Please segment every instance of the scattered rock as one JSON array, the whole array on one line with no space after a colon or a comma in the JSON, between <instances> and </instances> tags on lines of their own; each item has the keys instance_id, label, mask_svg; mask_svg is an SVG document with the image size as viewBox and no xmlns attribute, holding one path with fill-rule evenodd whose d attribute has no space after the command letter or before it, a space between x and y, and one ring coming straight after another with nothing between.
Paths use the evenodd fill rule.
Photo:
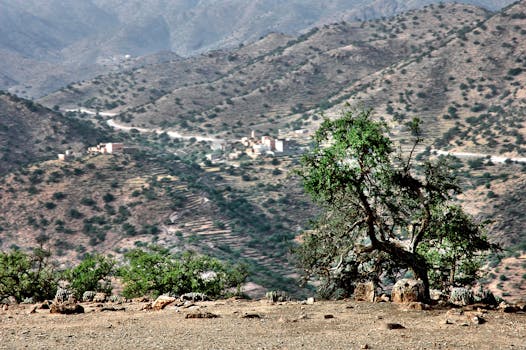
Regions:
<instances>
[{"instance_id":1,"label":"scattered rock","mask_svg":"<svg viewBox=\"0 0 526 350\"><path fill-rule=\"evenodd\" d=\"M252 319L259 319L262 317L259 314L255 313L246 313L242 315L241 318Z\"/></svg>"},{"instance_id":2,"label":"scattered rock","mask_svg":"<svg viewBox=\"0 0 526 350\"><path fill-rule=\"evenodd\" d=\"M152 308L152 304L153 303L149 302L147 303L143 306L142 306L140 310L143 311L148 310L152 310L153 306Z\"/></svg>"},{"instance_id":3,"label":"scattered rock","mask_svg":"<svg viewBox=\"0 0 526 350\"><path fill-rule=\"evenodd\" d=\"M109 311L113 312L118 311L125 311L125 308L123 307L118 308L114 307L103 307L99 310L102 312Z\"/></svg>"},{"instance_id":4,"label":"scattered rock","mask_svg":"<svg viewBox=\"0 0 526 350\"><path fill-rule=\"evenodd\" d=\"M77 314L84 313L84 309L81 305L74 303L69 303L67 302L63 303L59 303L55 302L51 305L50 309L50 313L53 314Z\"/></svg>"},{"instance_id":5,"label":"scattered rock","mask_svg":"<svg viewBox=\"0 0 526 350\"><path fill-rule=\"evenodd\" d=\"M497 302L495 297L491 291L480 286L480 287L473 290L473 299L474 303L478 303L493 306L497 306Z\"/></svg>"},{"instance_id":6,"label":"scattered rock","mask_svg":"<svg viewBox=\"0 0 526 350\"><path fill-rule=\"evenodd\" d=\"M103 303L106 302L107 298L107 297L106 293L100 292L98 294L97 292L93 299L94 303L95 302Z\"/></svg>"},{"instance_id":7,"label":"scattered rock","mask_svg":"<svg viewBox=\"0 0 526 350\"><path fill-rule=\"evenodd\" d=\"M478 324L482 324L486 322L482 317L478 316L474 316L471 318L471 322L478 325Z\"/></svg>"},{"instance_id":8,"label":"scattered rock","mask_svg":"<svg viewBox=\"0 0 526 350\"><path fill-rule=\"evenodd\" d=\"M404 311L416 310L417 311L429 310L430 308L430 306L421 302L412 302L405 304L403 308Z\"/></svg>"},{"instance_id":9,"label":"scattered rock","mask_svg":"<svg viewBox=\"0 0 526 350\"><path fill-rule=\"evenodd\" d=\"M47 300L45 301L40 304L39 305L39 309L45 310L43 309L49 309L51 304L52 304L52 301Z\"/></svg>"},{"instance_id":10,"label":"scattered rock","mask_svg":"<svg viewBox=\"0 0 526 350\"><path fill-rule=\"evenodd\" d=\"M150 299L147 297L138 297L140 298L135 298L131 300L136 303L150 302Z\"/></svg>"},{"instance_id":11,"label":"scattered rock","mask_svg":"<svg viewBox=\"0 0 526 350\"><path fill-rule=\"evenodd\" d=\"M324 314L324 319L333 319L334 317L334 315L330 314L326 314L325 316Z\"/></svg>"},{"instance_id":12,"label":"scattered rock","mask_svg":"<svg viewBox=\"0 0 526 350\"><path fill-rule=\"evenodd\" d=\"M266 299L271 302L281 302L290 301L291 299L287 292L281 291L270 291L265 294Z\"/></svg>"},{"instance_id":13,"label":"scattered rock","mask_svg":"<svg viewBox=\"0 0 526 350\"><path fill-rule=\"evenodd\" d=\"M501 302L498 307L499 310L505 313L515 313L522 310L520 308L514 305L511 305L505 302Z\"/></svg>"},{"instance_id":14,"label":"scattered rock","mask_svg":"<svg viewBox=\"0 0 526 350\"><path fill-rule=\"evenodd\" d=\"M468 305L462 308L465 311L479 311L484 310L484 311L492 309L494 309L494 306L486 304L478 303L474 304Z\"/></svg>"},{"instance_id":15,"label":"scattered rock","mask_svg":"<svg viewBox=\"0 0 526 350\"><path fill-rule=\"evenodd\" d=\"M423 282L419 280L409 279L403 279L398 281L397 281L393 287L391 294L392 301L395 303L424 302L424 286Z\"/></svg>"},{"instance_id":16,"label":"scattered rock","mask_svg":"<svg viewBox=\"0 0 526 350\"><path fill-rule=\"evenodd\" d=\"M448 296L441 291L440 290L432 289L430 291L430 299L434 301L444 301L448 299Z\"/></svg>"},{"instance_id":17,"label":"scattered rock","mask_svg":"<svg viewBox=\"0 0 526 350\"><path fill-rule=\"evenodd\" d=\"M74 295L73 291L65 287L58 287L57 291L55 295L54 301L58 303L61 303L66 302Z\"/></svg>"},{"instance_id":18,"label":"scattered rock","mask_svg":"<svg viewBox=\"0 0 526 350\"><path fill-rule=\"evenodd\" d=\"M313 297L309 297L306 302L307 305L313 305L315 302L315 298Z\"/></svg>"},{"instance_id":19,"label":"scattered rock","mask_svg":"<svg viewBox=\"0 0 526 350\"><path fill-rule=\"evenodd\" d=\"M460 316L464 315L464 311L461 309L451 309L446 312L447 317L448 316L454 316L452 317L459 316Z\"/></svg>"},{"instance_id":20,"label":"scattered rock","mask_svg":"<svg viewBox=\"0 0 526 350\"><path fill-rule=\"evenodd\" d=\"M354 299L357 301L375 302L376 293L376 289L375 286L373 282L369 282L365 283L358 283L354 291Z\"/></svg>"},{"instance_id":21,"label":"scattered rock","mask_svg":"<svg viewBox=\"0 0 526 350\"><path fill-rule=\"evenodd\" d=\"M193 292L189 293L186 293L180 296L180 301L193 301L191 302L200 301L210 301L211 299L206 295L202 293L198 293Z\"/></svg>"},{"instance_id":22,"label":"scattered rock","mask_svg":"<svg viewBox=\"0 0 526 350\"><path fill-rule=\"evenodd\" d=\"M197 313L192 313L186 314L185 318L188 319L194 319L213 318L218 318L219 316L215 314L208 312L195 312Z\"/></svg>"},{"instance_id":23,"label":"scattered rock","mask_svg":"<svg viewBox=\"0 0 526 350\"><path fill-rule=\"evenodd\" d=\"M406 328L402 325L398 323L386 323L384 326L384 328L388 330L404 329Z\"/></svg>"},{"instance_id":24,"label":"scattered rock","mask_svg":"<svg viewBox=\"0 0 526 350\"><path fill-rule=\"evenodd\" d=\"M165 295L161 295L153 302L152 307L153 310L158 311L163 309L168 305L173 303L178 300L176 298Z\"/></svg>"},{"instance_id":25,"label":"scattered rock","mask_svg":"<svg viewBox=\"0 0 526 350\"><path fill-rule=\"evenodd\" d=\"M382 296L376 297L375 301L379 303L386 302L390 302L390 297L388 295L384 294L380 295Z\"/></svg>"},{"instance_id":26,"label":"scattered rock","mask_svg":"<svg viewBox=\"0 0 526 350\"><path fill-rule=\"evenodd\" d=\"M190 301L185 301L181 306L185 308L190 308L194 306L196 306L196 304Z\"/></svg>"},{"instance_id":27,"label":"scattered rock","mask_svg":"<svg viewBox=\"0 0 526 350\"><path fill-rule=\"evenodd\" d=\"M368 344L363 344L361 347L361 349L369 349L369 348Z\"/></svg>"},{"instance_id":28,"label":"scattered rock","mask_svg":"<svg viewBox=\"0 0 526 350\"><path fill-rule=\"evenodd\" d=\"M95 296L97 293L94 291L85 291L82 296L82 301L85 302L91 302L93 301Z\"/></svg>"},{"instance_id":29,"label":"scattered rock","mask_svg":"<svg viewBox=\"0 0 526 350\"><path fill-rule=\"evenodd\" d=\"M118 295L111 295L108 299L109 302L121 304L126 301L125 300L123 297L122 297Z\"/></svg>"},{"instance_id":30,"label":"scattered rock","mask_svg":"<svg viewBox=\"0 0 526 350\"><path fill-rule=\"evenodd\" d=\"M0 304L11 305L16 305L18 304L17 300L14 296L10 296L10 297L5 298L0 301Z\"/></svg>"},{"instance_id":31,"label":"scattered rock","mask_svg":"<svg viewBox=\"0 0 526 350\"><path fill-rule=\"evenodd\" d=\"M37 312L38 306L39 305L34 305L29 309L28 314L33 314Z\"/></svg>"},{"instance_id":32,"label":"scattered rock","mask_svg":"<svg viewBox=\"0 0 526 350\"><path fill-rule=\"evenodd\" d=\"M4 311L8 311L9 307L7 304L5 304L2 306L2 310Z\"/></svg>"},{"instance_id":33,"label":"scattered rock","mask_svg":"<svg viewBox=\"0 0 526 350\"><path fill-rule=\"evenodd\" d=\"M466 288L453 288L450 293L449 302L455 305L460 306L465 306L473 303L474 299L473 298L473 293L470 289Z\"/></svg>"}]
</instances>

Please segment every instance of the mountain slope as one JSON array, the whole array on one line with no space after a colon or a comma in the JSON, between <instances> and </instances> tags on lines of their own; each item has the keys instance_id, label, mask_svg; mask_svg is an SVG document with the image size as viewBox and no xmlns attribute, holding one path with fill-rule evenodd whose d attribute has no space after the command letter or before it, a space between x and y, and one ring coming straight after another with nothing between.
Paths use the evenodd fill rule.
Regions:
<instances>
[{"instance_id":1,"label":"mountain slope","mask_svg":"<svg viewBox=\"0 0 526 350\"><path fill-rule=\"evenodd\" d=\"M525 56L526 31L520 27L526 17L526 2L522 1L472 28L462 27L455 37L442 46L432 48L418 56L381 71L348 87L342 94L353 95L349 100L352 104L361 103L373 107L382 114L385 110L393 119L408 120L416 115L427 123L429 140L435 140L435 147L492 154L499 153L510 156L526 153L526 149L521 135L524 135L524 111L526 107L526 63Z\"/></svg>"},{"instance_id":2,"label":"mountain slope","mask_svg":"<svg viewBox=\"0 0 526 350\"><path fill-rule=\"evenodd\" d=\"M427 51L430 45L440 46L455 36L457 31L465 25L473 26L485 19L488 13L484 10L464 5L446 5L407 13L395 19L361 23L343 22L316 28L294 40L274 33L251 45L229 52L220 51L185 60L157 66L147 66L137 70L101 78L91 82L76 84L67 89L40 100L47 105L59 104L62 108L72 108L74 103L79 103L85 107L105 109L109 106L122 113L121 120L137 126L144 125L171 127L177 129L197 130L203 133L215 133L228 130L238 134L245 131L247 125L265 132L272 128L288 128L292 125L301 126L305 120L303 113L315 107L323 109L331 106L330 99L353 83L405 59L416 57ZM259 55L251 54L253 46L267 48ZM210 74L187 78L192 71L199 72L214 72ZM177 75L182 79L174 79L175 73L183 70L187 75ZM152 88L156 89L158 96L152 95ZM167 82L159 89L160 80ZM417 21L411 18L422 18Z\"/></svg>"},{"instance_id":3,"label":"mountain slope","mask_svg":"<svg viewBox=\"0 0 526 350\"><path fill-rule=\"evenodd\" d=\"M63 153L67 148L78 149L97 142L105 137L105 132L95 128L91 122L65 117L60 114L35 103L0 91L0 176L8 171L23 165L44 159L55 158L58 153Z\"/></svg>"},{"instance_id":4,"label":"mountain slope","mask_svg":"<svg viewBox=\"0 0 526 350\"><path fill-rule=\"evenodd\" d=\"M240 44L254 41L270 32L280 32L295 34L306 31L314 26L342 20L369 19L392 15L438 1L428 0L377 0L372 3L365 0L332 0L321 2L313 0L291 1L259 0L249 2L242 0L203 1L175 0L167 2L163 0L134 1L102 0L72 1L13 0L1 0L0 5L0 54L4 63L0 67L0 72L10 77L0 88L25 96L39 96L61 87L72 81L79 81L109 70L100 61L111 62L114 69L125 55L136 57L166 50L173 51L180 55L193 55L213 49L234 47ZM468 0L473 4L486 5L493 10L512 1L509 0L492 1L480 0ZM30 63L24 71L19 69L20 59ZM75 77L75 69L80 70Z\"/></svg>"}]
</instances>

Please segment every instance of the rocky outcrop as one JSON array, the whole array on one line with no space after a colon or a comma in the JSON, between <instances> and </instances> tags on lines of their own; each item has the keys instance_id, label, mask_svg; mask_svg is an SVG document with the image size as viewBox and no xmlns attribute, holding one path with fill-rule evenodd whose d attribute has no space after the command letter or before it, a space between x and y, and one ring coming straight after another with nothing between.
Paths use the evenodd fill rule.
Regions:
<instances>
[{"instance_id":1,"label":"rocky outcrop","mask_svg":"<svg viewBox=\"0 0 526 350\"><path fill-rule=\"evenodd\" d=\"M358 283L354 291L354 299L357 301L361 301L374 302L376 297L376 290L375 286L373 282L368 282L366 283Z\"/></svg>"},{"instance_id":2,"label":"rocky outcrop","mask_svg":"<svg viewBox=\"0 0 526 350\"><path fill-rule=\"evenodd\" d=\"M409 279L403 279L396 282L392 290L391 298L394 303L424 302L425 300L424 286L423 282L419 280Z\"/></svg>"}]
</instances>

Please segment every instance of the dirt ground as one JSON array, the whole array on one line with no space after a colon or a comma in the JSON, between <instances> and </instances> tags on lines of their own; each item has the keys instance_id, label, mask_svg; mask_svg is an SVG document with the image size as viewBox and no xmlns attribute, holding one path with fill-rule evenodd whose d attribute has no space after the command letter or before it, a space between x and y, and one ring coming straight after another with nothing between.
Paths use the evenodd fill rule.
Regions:
<instances>
[{"instance_id":1,"label":"dirt ground","mask_svg":"<svg viewBox=\"0 0 526 350\"><path fill-rule=\"evenodd\" d=\"M477 324L472 322L473 314L458 315L458 310L407 311L397 305L389 303L370 303L349 301L333 302L317 302L312 305L302 305L296 302L270 304L265 301L250 301L228 300L212 302L200 302L189 308L170 306L161 311L140 311L144 304L138 303L125 303L121 305L107 305L116 309L125 308L119 311L103 311L95 304L83 304L86 313L77 315L62 315L50 314L48 310L41 310L29 315L30 305L12 307L6 311L0 311L0 349L171 349L441 349L526 349L526 313L509 314L493 310L480 316L485 323ZM210 312L220 317L210 319L185 319L186 314ZM387 323L396 323L402 325L404 329L388 329ZM242 318L248 314L254 318Z\"/></svg>"}]
</instances>

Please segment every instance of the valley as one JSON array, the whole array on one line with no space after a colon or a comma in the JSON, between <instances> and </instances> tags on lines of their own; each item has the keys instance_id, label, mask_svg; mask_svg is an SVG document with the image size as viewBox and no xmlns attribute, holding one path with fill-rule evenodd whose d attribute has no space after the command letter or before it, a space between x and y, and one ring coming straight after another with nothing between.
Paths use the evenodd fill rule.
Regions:
<instances>
[{"instance_id":1,"label":"valley","mask_svg":"<svg viewBox=\"0 0 526 350\"><path fill-rule=\"evenodd\" d=\"M94 251L118 257L134 248L157 244L176 252L192 250L249 266L250 296L261 297L266 290L284 290L299 297L312 293L312 286L298 287L299 272L292 252L320 209L305 195L296 172L302 153L310 147L312 134L326 118L334 118L347 108L373 108L375 118L385 120L398 150L407 151L411 135L407 123L417 116L422 120L424 142L415 155L421 161L443 155L455 156L454 165L464 191L457 201L480 222L485 222L488 236L503 247L503 252L490 256L480 280L497 295L513 300L524 298L526 287L526 220L523 214L526 209L526 144L524 140L526 129L526 1L518 1L495 12L472 5L453 3L428 4L411 9L400 2L374 1L372 7L386 11L363 20L368 12L362 8L336 16L341 2L334 1L331 11L312 17L288 32L263 21L256 26L276 29L265 33L239 25L240 33L218 32L221 36L200 40L191 32L184 43L163 42L165 28L149 17L139 24L148 29L144 34L160 38L152 48L138 43L114 45L127 31L123 30L96 49L117 56L108 47L130 50L131 57L109 62L105 69L79 68L75 79L65 71L48 87L27 81L28 89L22 89L0 64L0 87L13 92L0 94L0 234L0 247L28 249L43 244L51 250L62 268ZM100 143L121 143L133 151L121 154L87 154L87 149ZM99 54L81 50L91 43L77 39L83 33L72 33L63 54L78 52L94 58ZM132 1L122 5L120 21L132 20L130 6L144 6ZM106 13L96 25L109 32L115 19ZM276 139L289 147L286 152L276 152ZM75 156L63 162L56 157L69 151ZM255 152L254 146L265 142L275 145ZM84 6L107 5L112 1L96 0ZM163 48L177 53L152 53ZM201 8L187 15L203 15ZM39 97L34 101L14 95ZM174 20L163 19L170 29Z\"/></svg>"}]
</instances>

